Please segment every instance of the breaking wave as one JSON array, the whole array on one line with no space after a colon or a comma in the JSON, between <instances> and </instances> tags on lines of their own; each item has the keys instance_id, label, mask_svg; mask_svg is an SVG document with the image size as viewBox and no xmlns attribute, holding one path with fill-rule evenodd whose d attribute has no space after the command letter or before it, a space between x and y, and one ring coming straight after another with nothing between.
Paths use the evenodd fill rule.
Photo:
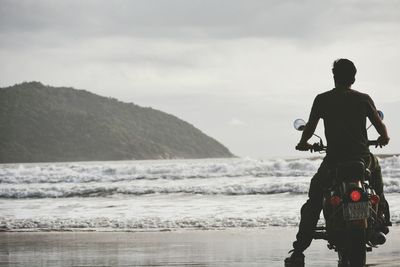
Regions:
<instances>
[{"instance_id":1,"label":"breaking wave","mask_svg":"<svg viewBox=\"0 0 400 267\"><path fill-rule=\"evenodd\" d=\"M28 188L22 189L18 187L4 187L0 189L0 198L50 198L73 197L103 197L113 195L132 195L161 194L191 194L214 195L242 195L265 194L292 193L306 194L309 186L307 182L299 182L297 183L285 183L283 184L277 183L257 185L243 185L237 184L221 186L213 184L201 186L176 186L172 185L163 187L159 186L148 186L141 187L120 185L122 186L107 185L105 186L93 186L85 185L81 186L65 187L60 186L38 187Z\"/></svg>"},{"instance_id":2,"label":"breaking wave","mask_svg":"<svg viewBox=\"0 0 400 267\"><path fill-rule=\"evenodd\" d=\"M243 218L245 217L203 218L189 218L191 217L172 219L153 218L133 219L127 219L102 217L86 219L56 219L45 217L41 218L29 219L0 218L0 231L93 231L146 231L187 230L192 229L206 230L236 228L259 228L273 226L279 226L283 227L290 226L297 226L301 217L297 216L286 216ZM397 214L392 217L392 222L396 225L400 224L400 216Z\"/></svg>"},{"instance_id":3,"label":"breaking wave","mask_svg":"<svg viewBox=\"0 0 400 267\"><path fill-rule=\"evenodd\" d=\"M191 161L168 161L164 162L156 161L107 162L95 163L65 163L43 164L18 164L0 165L0 183L62 183L116 182L125 181L140 180L144 179L149 180L166 179L170 180L185 179L200 179L222 177L238 177L243 176L266 177L297 176L308 176L315 172L322 160L311 160L307 159L291 160L263 160L241 159L217 159L215 160Z\"/></svg>"},{"instance_id":4,"label":"breaking wave","mask_svg":"<svg viewBox=\"0 0 400 267\"><path fill-rule=\"evenodd\" d=\"M113 162L38 164L10 164L0 165L0 198L55 198L78 197L91 197L121 195L174 194L235 195L270 194L288 193L301 194L307 193L310 179L321 163L321 159L273 160L229 159L218 159L214 160L188 161L183 160L171 161ZM400 193L400 157L394 156L381 159L381 166L384 177L385 191L389 193Z\"/></svg>"},{"instance_id":5,"label":"breaking wave","mask_svg":"<svg viewBox=\"0 0 400 267\"><path fill-rule=\"evenodd\" d=\"M139 220L132 219L128 220L120 219L111 219L103 217L94 219L58 219L44 218L32 220L33 219L6 219L0 218L0 229L7 231L14 230L47 230L64 231L92 229L93 230L107 230L111 231L120 230L148 230L161 230L166 229L170 230L181 229L214 229L240 227L250 228L255 227L280 226L292 226L297 225L299 218L295 217L281 218L271 218L267 217L261 218L241 218L243 217L202 219L194 218L184 218L173 220L165 220L158 218L150 218Z\"/></svg>"},{"instance_id":6,"label":"breaking wave","mask_svg":"<svg viewBox=\"0 0 400 267\"><path fill-rule=\"evenodd\" d=\"M31 164L0 164L0 231L156 231L186 229L258 228L272 226L294 226L298 225L301 205L306 201L310 179L321 163L321 159L267 160L235 159L105 162L95 162ZM380 161L384 178L386 196L390 204L392 223L400 225L400 201L398 197L400 190L400 156L384 157Z\"/></svg>"}]
</instances>

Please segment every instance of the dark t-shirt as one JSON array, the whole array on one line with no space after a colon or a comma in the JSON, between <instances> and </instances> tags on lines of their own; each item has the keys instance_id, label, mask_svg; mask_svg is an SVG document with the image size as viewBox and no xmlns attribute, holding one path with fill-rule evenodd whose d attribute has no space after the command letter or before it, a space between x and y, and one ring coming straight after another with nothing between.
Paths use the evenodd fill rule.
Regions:
<instances>
[{"instance_id":1,"label":"dark t-shirt","mask_svg":"<svg viewBox=\"0 0 400 267\"><path fill-rule=\"evenodd\" d=\"M310 115L310 120L316 120L321 118L324 120L325 134L327 141L327 157L332 160L359 159L368 156L369 152L366 125L366 117L371 119L376 109L373 101L369 95L350 89L336 88L319 95L315 98Z\"/></svg>"}]
</instances>

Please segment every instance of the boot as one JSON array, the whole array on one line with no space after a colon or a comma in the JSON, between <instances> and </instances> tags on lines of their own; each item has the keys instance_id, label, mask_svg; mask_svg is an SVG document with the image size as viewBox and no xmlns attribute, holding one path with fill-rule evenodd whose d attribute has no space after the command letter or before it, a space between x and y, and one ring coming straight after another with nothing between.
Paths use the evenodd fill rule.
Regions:
<instances>
[{"instance_id":1,"label":"boot","mask_svg":"<svg viewBox=\"0 0 400 267\"><path fill-rule=\"evenodd\" d=\"M304 263L305 263L304 259L305 257L303 253L295 250L292 250L288 252L293 254L291 254L291 256L286 258L284 262L285 263L285 267L304 267Z\"/></svg>"}]
</instances>

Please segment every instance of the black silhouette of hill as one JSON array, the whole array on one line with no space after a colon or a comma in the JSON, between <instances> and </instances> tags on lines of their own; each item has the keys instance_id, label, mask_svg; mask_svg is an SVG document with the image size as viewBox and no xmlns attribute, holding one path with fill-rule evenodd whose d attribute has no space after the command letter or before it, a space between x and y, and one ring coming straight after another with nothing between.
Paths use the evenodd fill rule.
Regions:
<instances>
[{"instance_id":1,"label":"black silhouette of hill","mask_svg":"<svg viewBox=\"0 0 400 267\"><path fill-rule=\"evenodd\" d=\"M233 157L232 153L216 140L206 135L190 124L172 115L150 108L146 108L130 103L125 103L112 98L102 97L84 90L78 90L71 88L46 86L38 82L27 82L0 89L0 163L21 162L87 161L99 160L153 159Z\"/></svg>"}]
</instances>

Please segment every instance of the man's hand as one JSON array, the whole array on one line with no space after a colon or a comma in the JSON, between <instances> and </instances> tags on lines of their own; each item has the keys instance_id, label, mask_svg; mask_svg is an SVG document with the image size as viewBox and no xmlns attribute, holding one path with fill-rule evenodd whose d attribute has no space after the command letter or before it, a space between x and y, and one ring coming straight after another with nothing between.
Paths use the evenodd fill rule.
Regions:
<instances>
[{"instance_id":1,"label":"man's hand","mask_svg":"<svg viewBox=\"0 0 400 267\"><path fill-rule=\"evenodd\" d=\"M384 146L388 144L390 139L388 136L382 136L382 135L377 139L377 143L379 143L375 146L378 147L379 144L380 147Z\"/></svg>"},{"instance_id":2,"label":"man's hand","mask_svg":"<svg viewBox=\"0 0 400 267\"><path fill-rule=\"evenodd\" d=\"M303 151L307 151L311 149L312 147L312 145L307 142L299 142L296 147L296 150Z\"/></svg>"}]
</instances>

